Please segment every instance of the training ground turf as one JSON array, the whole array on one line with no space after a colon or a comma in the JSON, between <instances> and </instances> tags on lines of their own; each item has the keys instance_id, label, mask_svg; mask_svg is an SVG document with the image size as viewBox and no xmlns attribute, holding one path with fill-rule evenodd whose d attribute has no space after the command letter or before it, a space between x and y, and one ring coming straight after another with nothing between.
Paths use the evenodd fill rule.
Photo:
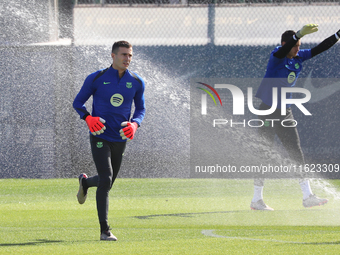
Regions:
<instances>
[{"instance_id":1,"label":"training ground turf","mask_svg":"<svg viewBox=\"0 0 340 255\"><path fill-rule=\"evenodd\" d=\"M96 213L95 189L90 189L86 204L78 205L76 197L79 182L75 179L50 179L46 180L24 179L0 179L0 254L141 254L340 254L340 217L339 181L312 181L312 187L317 196L330 198L326 206L305 209L302 205L301 193L297 180L267 180L264 192L265 202L276 210L272 212L251 211L249 207L253 192L252 180L204 179L117 179L110 193L110 208L109 219L113 234L118 237L118 242L107 242L99 241L99 226ZM327 184L332 183L336 189Z\"/></svg>"}]
</instances>

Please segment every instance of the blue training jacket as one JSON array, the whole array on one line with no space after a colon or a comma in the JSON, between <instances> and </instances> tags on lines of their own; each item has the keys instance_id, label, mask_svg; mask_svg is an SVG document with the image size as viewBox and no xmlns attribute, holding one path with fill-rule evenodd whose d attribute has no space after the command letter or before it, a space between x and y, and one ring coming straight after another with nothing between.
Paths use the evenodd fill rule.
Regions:
<instances>
[{"instance_id":1,"label":"blue training jacket","mask_svg":"<svg viewBox=\"0 0 340 255\"><path fill-rule=\"evenodd\" d=\"M267 106L272 106L272 91L273 87L278 87L278 103L277 108L281 108L281 87L291 87L295 86L298 77L302 69L302 62L311 58L312 58L311 51L310 49L303 50L299 50L297 56L291 59L286 57L281 59L274 56L274 53L278 51L282 47L278 45L272 52L269 59L267 67L266 73L255 96L261 99ZM292 93L287 94L287 98L292 98ZM288 104L287 108L291 106Z\"/></svg>"},{"instance_id":2,"label":"blue training jacket","mask_svg":"<svg viewBox=\"0 0 340 255\"><path fill-rule=\"evenodd\" d=\"M110 66L101 76L97 76L103 69L90 74L85 80L81 89L75 98L73 104L74 109L76 110L82 119L89 114L85 106L85 102L92 96L93 97L92 112L92 117L101 117L106 121L105 125L106 129L103 134L97 135L98 137L111 142L125 142L120 135L121 123L125 121L137 122L140 126L145 114L145 103L144 96L145 84L142 78L128 70L127 69L122 78L119 78L118 70L114 69ZM131 120L130 121L131 115L132 102L134 102L135 110Z\"/></svg>"}]
</instances>

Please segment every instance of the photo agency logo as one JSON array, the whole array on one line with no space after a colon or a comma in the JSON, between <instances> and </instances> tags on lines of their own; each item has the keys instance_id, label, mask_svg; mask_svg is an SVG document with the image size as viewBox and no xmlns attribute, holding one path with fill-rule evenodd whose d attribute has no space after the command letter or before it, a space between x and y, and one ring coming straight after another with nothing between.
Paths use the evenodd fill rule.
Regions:
<instances>
[{"instance_id":1,"label":"photo agency logo","mask_svg":"<svg viewBox=\"0 0 340 255\"><path fill-rule=\"evenodd\" d=\"M202 106L201 109L201 114L203 115L207 115L207 95L209 95L212 99L215 104L216 105L217 105L216 101L214 97L209 90L205 89L206 88L196 87L199 89L206 92L206 94L202 94L201 97ZM222 102L220 97L216 90L211 86L207 84L200 82L196 82L198 83L202 85L203 85L208 88L216 95L219 100L221 106L222 106Z\"/></svg>"},{"instance_id":2,"label":"photo agency logo","mask_svg":"<svg viewBox=\"0 0 340 255\"><path fill-rule=\"evenodd\" d=\"M220 102L220 107L230 107L230 104L223 104L220 95L228 94L232 96L232 112L233 116L245 116L245 107L247 106L249 111L256 116L267 116L275 112L278 108L278 99L280 96L280 111L283 116L287 114L287 106L294 105L305 115L308 116L312 115L303 104L308 102L311 98L311 94L309 90L299 87L284 87L280 88L272 87L272 104L269 109L263 110L256 109L253 102L254 96L252 87L247 87L247 91L246 96L238 86L231 84L219 84L219 83L211 85L201 82L197 82L205 87L198 87L196 88L206 92L201 94L201 115L208 115L209 111L208 106L208 94L213 101L215 106L219 106L215 99L214 94ZM222 125L227 125L231 127L247 127L256 128L264 126L274 127L274 123L278 123L284 127L295 127L299 123L294 119L283 119L283 120L271 118L262 118L237 120L222 118L217 118L212 121L213 128ZM303 98L290 98L289 94L298 93L305 95Z\"/></svg>"}]
</instances>

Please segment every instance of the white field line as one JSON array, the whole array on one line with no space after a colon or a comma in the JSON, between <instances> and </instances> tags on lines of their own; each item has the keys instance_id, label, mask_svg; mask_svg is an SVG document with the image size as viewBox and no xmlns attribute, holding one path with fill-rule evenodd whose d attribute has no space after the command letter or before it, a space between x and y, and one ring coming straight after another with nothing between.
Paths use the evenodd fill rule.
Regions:
<instances>
[{"instance_id":1,"label":"white field line","mask_svg":"<svg viewBox=\"0 0 340 255\"><path fill-rule=\"evenodd\" d=\"M286 241L282 240L268 239L259 239L255 238L241 237L225 236L213 234L215 230L203 230L200 232L204 235L211 237L221 238L234 239L246 240L253 241L264 241L269 242L286 243L302 244L306 244L306 242L302 242Z\"/></svg>"}]
</instances>

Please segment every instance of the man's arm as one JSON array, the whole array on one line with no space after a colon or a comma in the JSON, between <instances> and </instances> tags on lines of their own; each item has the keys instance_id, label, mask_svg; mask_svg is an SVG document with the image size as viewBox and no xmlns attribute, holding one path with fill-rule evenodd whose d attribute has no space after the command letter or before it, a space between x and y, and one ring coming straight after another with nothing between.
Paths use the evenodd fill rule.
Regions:
<instances>
[{"instance_id":1,"label":"man's arm","mask_svg":"<svg viewBox=\"0 0 340 255\"><path fill-rule=\"evenodd\" d=\"M92 86L93 75L89 75L85 80L83 85L79 92L75 98L73 103L73 107L77 112L80 116L80 118L85 120L86 117L91 114L87 111L87 110L85 106L85 102L89 99L93 92L91 84Z\"/></svg>"},{"instance_id":2,"label":"man's arm","mask_svg":"<svg viewBox=\"0 0 340 255\"><path fill-rule=\"evenodd\" d=\"M145 108L145 103L144 94L145 86L144 81L142 81L142 85L135 95L134 100L135 109L131 122L136 122L139 127L144 118L146 109Z\"/></svg>"},{"instance_id":3,"label":"man's arm","mask_svg":"<svg viewBox=\"0 0 340 255\"><path fill-rule=\"evenodd\" d=\"M318 45L311 49L311 53L312 57L313 57L323 52L324 51L328 50L330 48L339 40L340 36L340 29L338 32L331 36L327 38Z\"/></svg>"},{"instance_id":4,"label":"man's arm","mask_svg":"<svg viewBox=\"0 0 340 255\"><path fill-rule=\"evenodd\" d=\"M299 39L300 39L305 35L313 33L318 31L318 25L316 24L308 24L304 26L287 42L276 52L273 55L278 58L281 59L287 56L287 55L294 46L295 46Z\"/></svg>"},{"instance_id":5,"label":"man's arm","mask_svg":"<svg viewBox=\"0 0 340 255\"><path fill-rule=\"evenodd\" d=\"M290 51L296 44L299 39L294 36L286 42L278 51L273 54L275 57L281 59L287 56L287 55Z\"/></svg>"},{"instance_id":6,"label":"man's arm","mask_svg":"<svg viewBox=\"0 0 340 255\"><path fill-rule=\"evenodd\" d=\"M99 117L94 117L90 115L85 106L85 103L90 97L94 93L94 89L92 85L93 84L93 80L94 74L90 74L85 80L83 85L81 89L74 100L73 105L74 109L77 111L80 116L81 119L85 120L90 131L94 136L102 134L106 128L104 124L106 121L103 119Z\"/></svg>"},{"instance_id":7,"label":"man's arm","mask_svg":"<svg viewBox=\"0 0 340 255\"><path fill-rule=\"evenodd\" d=\"M137 129L140 125L144 118L145 114L145 101L144 96L145 84L143 80L139 77L138 77L138 81L141 85L137 91L134 97L134 101L135 109L131 122L126 121L120 124L123 128L119 131L121 136L123 140L127 140L128 141L132 140ZM135 79L137 76L133 75Z\"/></svg>"}]
</instances>

